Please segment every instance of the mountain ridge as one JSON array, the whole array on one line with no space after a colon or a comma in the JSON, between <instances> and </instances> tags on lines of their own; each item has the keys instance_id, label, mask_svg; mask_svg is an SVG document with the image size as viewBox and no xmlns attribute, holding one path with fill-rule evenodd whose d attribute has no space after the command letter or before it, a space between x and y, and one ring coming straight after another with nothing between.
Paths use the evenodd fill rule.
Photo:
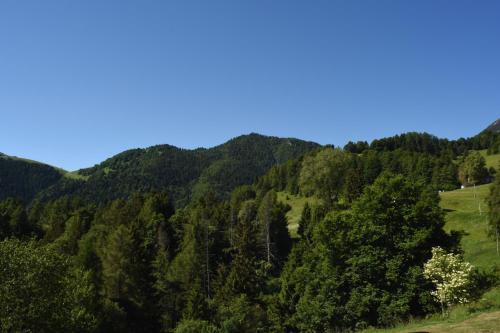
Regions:
<instances>
[{"instance_id":1,"label":"mountain ridge","mask_svg":"<svg viewBox=\"0 0 500 333\"><path fill-rule=\"evenodd\" d=\"M496 120L487 127L484 131L484 132L488 132L500 133L500 118L499 118Z\"/></svg>"},{"instance_id":2,"label":"mountain ridge","mask_svg":"<svg viewBox=\"0 0 500 333\"><path fill-rule=\"evenodd\" d=\"M77 195L91 201L105 202L121 197L125 198L134 192L167 191L178 205L185 205L193 198L201 195L210 189L222 196L227 195L236 186L251 183L273 166L300 156L308 151L321 147L318 143L291 138L282 138L251 133L233 138L222 144L209 148L185 149L165 144L127 150L115 155L92 167L81 169L71 174L79 179L64 178L56 184L42 191L39 197L44 200L67 195Z\"/></svg>"}]
</instances>

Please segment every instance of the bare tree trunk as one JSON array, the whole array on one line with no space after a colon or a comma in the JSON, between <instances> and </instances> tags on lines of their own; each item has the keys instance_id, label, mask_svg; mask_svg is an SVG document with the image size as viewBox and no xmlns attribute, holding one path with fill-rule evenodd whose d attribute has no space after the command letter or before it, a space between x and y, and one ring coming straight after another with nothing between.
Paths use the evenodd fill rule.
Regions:
<instances>
[{"instance_id":1,"label":"bare tree trunk","mask_svg":"<svg viewBox=\"0 0 500 333\"><path fill-rule=\"evenodd\" d=\"M269 213L270 208L268 204L266 202L264 218L265 228L265 235L266 251L266 255L268 264L271 264L271 249L270 228L270 211Z\"/></svg>"}]
</instances>

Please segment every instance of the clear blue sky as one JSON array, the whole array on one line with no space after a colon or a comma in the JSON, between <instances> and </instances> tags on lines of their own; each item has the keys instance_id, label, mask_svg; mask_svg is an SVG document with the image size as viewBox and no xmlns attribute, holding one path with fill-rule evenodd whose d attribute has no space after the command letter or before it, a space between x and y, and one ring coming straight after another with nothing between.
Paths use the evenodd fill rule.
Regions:
<instances>
[{"instance_id":1,"label":"clear blue sky","mask_svg":"<svg viewBox=\"0 0 500 333\"><path fill-rule=\"evenodd\" d=\"M271 135L296 137L323 143L344 144L349 140L370 140L407 131L426 131L447 139L473 135L500 116L500 1L418 0L313 1L231 0L127 1L121 0L39 1L2 0L0 4L0 152L39 160L71 170L92 165L125 149L167 143L186 148L214 146L240 134L255 132Z\"/></svg>"}]
</instances>

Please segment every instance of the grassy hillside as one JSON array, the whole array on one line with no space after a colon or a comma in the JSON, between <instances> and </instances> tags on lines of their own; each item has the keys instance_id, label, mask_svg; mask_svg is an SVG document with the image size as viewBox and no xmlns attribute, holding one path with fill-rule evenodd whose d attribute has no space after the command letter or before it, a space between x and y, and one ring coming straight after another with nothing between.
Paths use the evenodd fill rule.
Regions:
<instances>
[{"instance_id":1,"label":"grassy hillside","mask_svg":"<svg viewBox=\"0 0 500 333\"><path fill-rule=\"evenodd\" d=\"M487 150L481 150L480 152L483 157L485 157L486 163L487 168L493 167L494 168L498 171L498 169L500 166L500 154L491 155L487 155Z\"/></svg>"},{"instance_id":2,"label":"grassy hillside","mask_svg":"<svg viewBox=\"0 0 500 333\"><path fill-rule=\"evenodd\" d=\"M487 208L486 200L489 193L490 184L470 188L441 193L441 206L447 211L446 220L446 230L463 230L467 233L463 238L462 243L465 259L477 266L483 268L490 267L495 264L500 265L500 258L496 254L496 247L494 242L488 237Z\"/></svg>"},{"instance_id":3,"label":"grassy hillside","mask_svg":"<svg viewBox=\"0 0 500 333\"><path fill-rule=\"evenodd\" d=\"M290 233L292 237L297 237L297 232L299 223L303 209L306 203L314 204L317 200L314 198L308 198L296 195L291 194L286 192L278 192L278 200L284 203L289 205L291 207L290 211L286 214L288 221L288 228Z\"/></svg>"},{"instance_id":4,"label":"grassy hillside","mask_svg":"<svg viewBox=\"0 0 500 333\"><path fill-rule=\"evenodd\" d=\"M71 172L64 172L64 174L63 174L65 178L73 180L87 180L88 178L89 177L81 174L77 171L73 171Z\"/></svg>"}]
</instances>

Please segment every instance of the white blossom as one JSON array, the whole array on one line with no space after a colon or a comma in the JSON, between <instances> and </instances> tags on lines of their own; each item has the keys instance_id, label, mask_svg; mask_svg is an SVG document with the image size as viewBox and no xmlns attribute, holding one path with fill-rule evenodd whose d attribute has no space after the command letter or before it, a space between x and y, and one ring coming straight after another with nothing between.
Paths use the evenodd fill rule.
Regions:
<instances>
[{"instance_id":1,"label":"white blossom","mask_svg":"<svg viewBox=\"0 0 500 333\"><path fill-rule=\"evenodd\" d=\"M433 282L436 288L431 294L440 302L444 312L444 304L448 307L455 303L463 304L468 302L470 297L468 289L471 279L471 275L473 267L470 263L463 261L459 255L447 253L440 247L436 247L432 249L432 257L424 266L424 276L432 282Z\"/></svg>"}]
</instances>

